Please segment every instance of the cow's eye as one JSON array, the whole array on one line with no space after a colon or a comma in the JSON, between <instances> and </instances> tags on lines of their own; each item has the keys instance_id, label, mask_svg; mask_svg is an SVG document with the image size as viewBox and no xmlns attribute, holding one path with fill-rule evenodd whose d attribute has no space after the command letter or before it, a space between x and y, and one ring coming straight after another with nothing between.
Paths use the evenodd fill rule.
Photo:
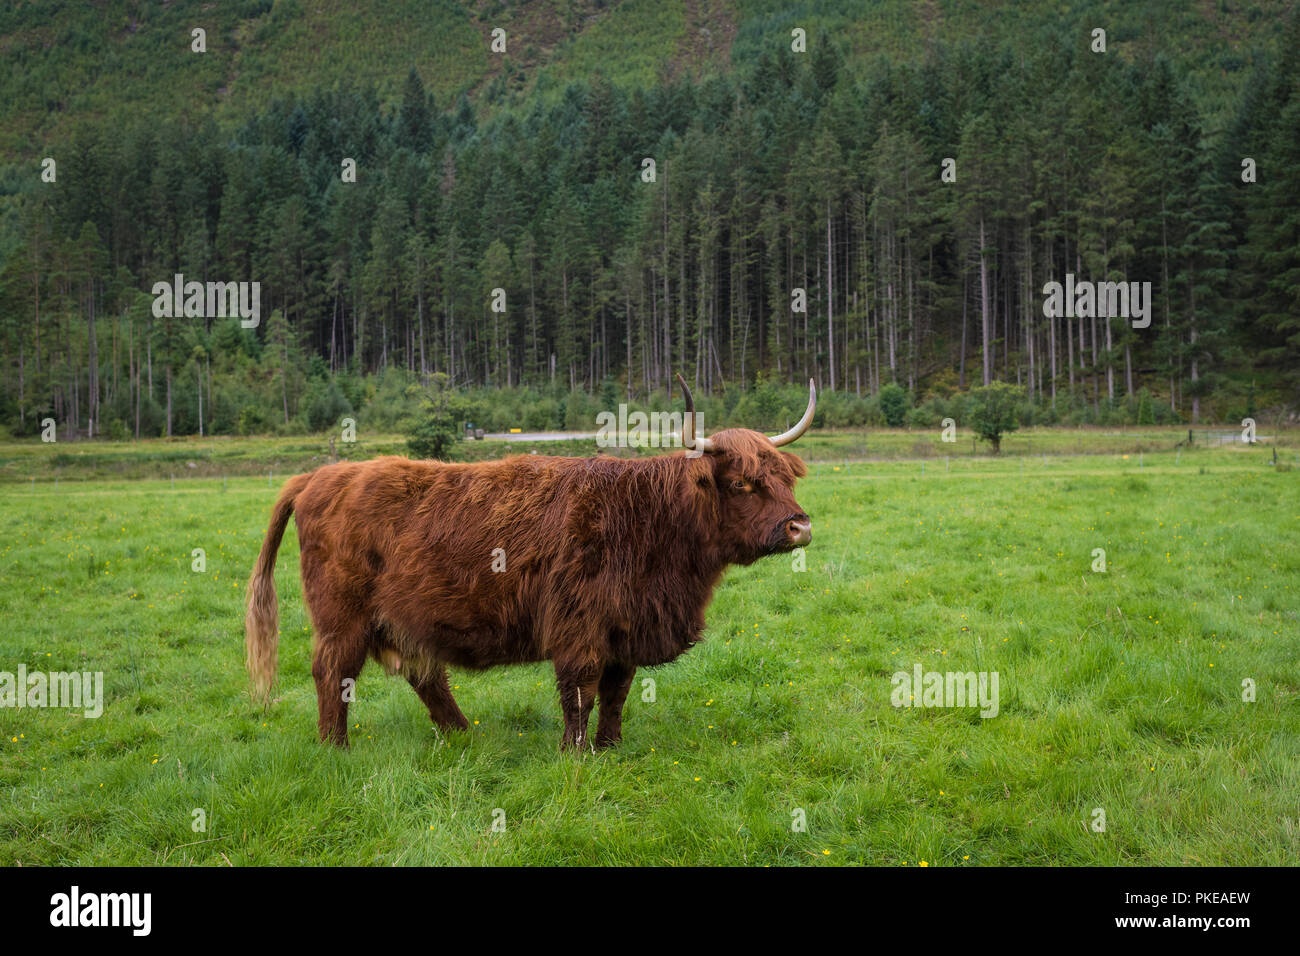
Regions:
<instances>
[{"instance_id":1,"label":"cow's eye","mask_svg":"<svg viewBox=\"0 0 1300 956\"><path fill-rule=\"evenodd\" d=\"M748 484L742 480L738 479L733 479L730 486L732 492L737 493L742 493L752 490Z\"/></svg>"}]
</instances>

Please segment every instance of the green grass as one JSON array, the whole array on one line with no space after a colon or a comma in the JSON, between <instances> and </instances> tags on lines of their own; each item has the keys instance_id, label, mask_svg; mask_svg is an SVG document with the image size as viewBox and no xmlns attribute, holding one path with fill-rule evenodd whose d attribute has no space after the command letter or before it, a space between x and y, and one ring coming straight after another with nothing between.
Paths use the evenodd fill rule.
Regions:
<instances>
[{"instance_id":1,"label":"green grass","mask_svg":"<svg viewBox=\"0 0 1300 956\"><path fill-rule=\"evenodd\" d=\"M0 488L0 670L103 670L108 704L99 720L62 710L0 710L0 864L586 863L851 864L1294 864L1300 849L1299 639L1300 471L1274 472L1263 448L1184 454L1109 455L928 461L814 464L798 496L815 521L807 573L793 573L789 557L730 571L708 612L709 640L673 664L638 673L619 750L578 756L557 753L561 721L551 670L544 664L451 676L471 731L440 736L406 683L368 665L359 682L348 753L317 744L308 625L297 582L298 546L291 530L280 553L281 665L278 699L265 714L249 702L242 665L242 593L275 493L262 478L165 480L8 484ZM1000 715L983 721L971 710L891 707L891 675L919 663L927 670L999 672ZM191 549L206 549L207 572L191 572ZM1106 549L1107 573L1091 572L1093 548ZM1088 828L1095 807L1106 811L1105 833ZM656 701L642 701L641 678L655 679ZM191 830L194 808L207 812L207 832ZM806 811L808 832L791 831L794 810ZM1257 700L1242 702L1242 679L1255 680ZM505 811L505 832L491 832L495 808Z\"/></svg>"}]
</instances>

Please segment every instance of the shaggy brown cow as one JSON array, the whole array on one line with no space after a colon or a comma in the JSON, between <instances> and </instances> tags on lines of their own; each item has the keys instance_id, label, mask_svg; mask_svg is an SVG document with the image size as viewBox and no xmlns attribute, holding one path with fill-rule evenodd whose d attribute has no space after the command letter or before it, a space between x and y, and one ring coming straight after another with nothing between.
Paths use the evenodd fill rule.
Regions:
<instances>
[{"instance_id":1,"label":"shaggy brown cow","mask_svg":"<svg viewBox=\"0 0 1300 956\"><path fill-rule=\"evenodd\" d=\"M773 438L740 428L696 438L693 402L685 382L678 376L687 400L681 439L687 451L643 459L517 456L486 463L450 464L393 457L330 465L287 482L273 510L269 529L249 584L246 624L247 663L256 691L265 703L276 672L278 611L273 576L276 553L291 513L296 512L304 596L316 632L312 672L317 687L321 739L347 744L346 680L358 677L368 654L410 681L436 725L448 729L468 727L449 689L446 666L482 669L502 664L552 660L555 669L565 724L561 747L582 747L593 702L601 700L595 746L607 746L621 739L622 708L637 667L670 662L701 639L705 608L725 568L805 545L811 540L811 522L791 493L796 480L807 472L801 459L777 448L795 440L810 426L816 402L811 381L808 409L792 430Z\"/></svg>"}]
</instances>

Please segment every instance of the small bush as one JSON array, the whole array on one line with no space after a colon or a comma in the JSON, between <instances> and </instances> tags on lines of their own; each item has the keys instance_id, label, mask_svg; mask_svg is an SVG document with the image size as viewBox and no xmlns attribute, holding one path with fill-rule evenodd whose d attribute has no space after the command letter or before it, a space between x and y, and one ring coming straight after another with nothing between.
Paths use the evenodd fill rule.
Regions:
<instances>
[{"instance_id":1,"label":"small bush","mask_svg":"<svg viewBox=\"0 0 1300 956\"><path fill-rule=\"evenodd\" d=\"M309 428L314 432L323 431L336 425L342 418L351 414L353 410L351 404L336 383L330 382L317 393L310 403L306 415Z\"/></svg>"},{"instance_id":2,"label":"small bush","mask_svg":"<svg viewBox=\"0 0 1300 956\"><path fill-rule=\"evenodd\" d=\"M995 382L990 385L972 390L971 417L971 426L979 437L991 443L994 455L1000 452L1000 443L1004 433L1020 428L1019 411L1025 396L1025 388L1002 382Z\"/></svg>"},{"instance_id":3,"label":"small bush","mask_svg":"<svg viewBox=\"0 0 1300 956\"><path fill-rule=\"evenodd\" d=\"M879 394L879 406L886 423L891 427L902 427L906 421L908 409L908 393L896 383L889 383L882 387Z\"/></svg>"},{"instance_id":4,"label":"small bush","mask_svg":"<svg viewBox=\"0 0 1300 956\"><path fill-rule=\"evenodd\" d=\"M449 387L446 374L438 373L432 376L429 398L423 404L423 417L408 436L407 447L413 458L450 461L456 458L464 424L472 410L472 403L463 396Z\"/></svg>"}]
</instances>

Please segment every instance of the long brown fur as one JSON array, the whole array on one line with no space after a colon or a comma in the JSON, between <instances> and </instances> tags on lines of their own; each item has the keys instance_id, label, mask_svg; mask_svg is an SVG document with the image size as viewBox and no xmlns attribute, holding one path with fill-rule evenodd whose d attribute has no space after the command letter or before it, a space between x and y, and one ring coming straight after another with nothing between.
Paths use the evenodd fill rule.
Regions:
<instances>
[{"instance_id":1,"label":"long brown fur","mask_svg":"<svg viewBox=\"0 0 1300 956\"><path fill-rule=\"evenodd\" d=\"M448 464L391 457L330 465L288 481L272 512L271 523L249 585L246 624L247 661L255 692L265 701L277 670L277 612L273 576L276 551L291 513L297 521L304 595L316 633L312 672L317 686L320 738L347 745L347 713L343 681L356 678L369 655L408 680L441 728L468 726L449 689L446 666L481 669L503 664L552 660L566 723L562 746L586 746L586 724L596 697L601 703L595 745L610 745L621 738L621 710L637 667L670 662L701 639L705 608L725 568L793 547L791 522L808 522L791 489L806 467L759 433L735 428L710 436L715 449L695 459L683 453L640 459L517 456L486 463Z\"/></svg>"}]
</instances>

